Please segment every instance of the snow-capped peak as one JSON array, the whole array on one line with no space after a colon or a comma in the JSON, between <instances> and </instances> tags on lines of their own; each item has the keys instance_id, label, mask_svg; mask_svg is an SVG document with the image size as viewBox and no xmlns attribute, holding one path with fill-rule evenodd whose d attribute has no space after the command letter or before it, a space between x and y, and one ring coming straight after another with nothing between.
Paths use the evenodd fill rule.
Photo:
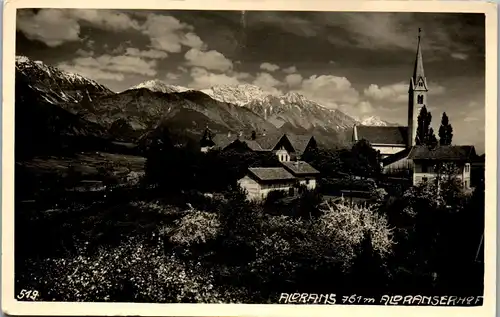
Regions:
<instances>
[{"instance_id":1,"label":"snow-capped peak","mask_svg":"<svg viewBox=\"0 0 500 317\"><path fill-rule=\"evenodd\" d=\"M269 94L259 87L254 85L248 84L241 84L237 85L226 85L216 86L206 89L200 91L219 101L224 102L235 104L239 106L243 106L253 101L258 100L264 100Z\"/></svg>"},{"instance_id":2,"label":"snow-capped peak","mask_svg":"<svg viewBox=\"0 0 500 317\"><path fill-rule=\"evenodd\" d=\"M28 57L24 56L16 56L16 63L26 63L30 62L30 59Z\"/></svg>"},{"instance_id":3,"label":"snow-capped peak","mask_svg":"<svg viewBox=\"0 0 500 317\"><path fill-rule=\"evenodd\" d=\"M384 121L378 117L374 116L370 116L362 120L361 123L362 125L371 126L388 126L388 123Z\"/></svg>"},{"instance_id":4,"label":"snow-capped peak","mask_svg":"<svg viewBox=\"0 0 500 317\"><path fill-rule=\"evenodd\" d=\"M169 93L180 92L188 91L189 89L185 87L174 85L170 85L160 80L154 79L156 80L148 80L130 88L131 89L139 89L143 88L148 89L155 92Z\"/></svg>"}]
</instances>

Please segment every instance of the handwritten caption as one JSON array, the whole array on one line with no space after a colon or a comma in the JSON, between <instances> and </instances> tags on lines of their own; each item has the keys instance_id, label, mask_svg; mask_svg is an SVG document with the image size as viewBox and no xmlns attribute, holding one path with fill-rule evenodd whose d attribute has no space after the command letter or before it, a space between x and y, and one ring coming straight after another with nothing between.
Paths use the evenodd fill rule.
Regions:
<instances>
[{"instance_id":1,"label":"handwritten caption","mask_svg":"<svg viewBox=\"0 0 500 317\"><path fill-rule=\"evenodd\" d=\"M370 297L353 294L354 295L338 295L333 293L327 294L305 293L281 293L279 300L279 304L315 304L334 305L338 304L345 305L394 305L410 305L441 306L475 306L482 305L483 296L445 296L401 295L384 295L380 297Z\"/></svg>"},{"instance_id":2,"label":"handwritten caption","mask_svg":"<svg viewBox=\"0 0 500 317\"><path fill-rule=\"evenodd\" d=\"M19 300L28 300L35 301L40 295L38 291L36 290L30 290L22 289L18 294L16 297Z\"/></svg>"}]
</instances>

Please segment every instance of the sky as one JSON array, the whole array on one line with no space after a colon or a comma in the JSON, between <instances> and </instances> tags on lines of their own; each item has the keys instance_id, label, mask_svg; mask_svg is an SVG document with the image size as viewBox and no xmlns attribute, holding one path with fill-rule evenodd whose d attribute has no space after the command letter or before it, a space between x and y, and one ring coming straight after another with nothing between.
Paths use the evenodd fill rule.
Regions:
<instances>
[{"instance_id":1,"label":"sky","mask_svg":"<svg viewBox=\"0 0 500 317\"><path fill-rule=\"evenodd\" d=\"M375 116L392 123L407 125L407 93L416 53L418 28L422 28L422 45L424 65L429 91L427 107L433 116L432 124L437 134L442 114L446 112L454 129L454 144L474 144L479 153L484 151L485 100L485 20L484 14L456 13L410 13L235 11L100 10L88 9L22 9L17 14L16 53L91 78L117 92L125 90L146 80L157 79L169 84L201 89L219 85L254 84L274 95L295 91L329 108L338 109L357 119Z\"/></svg>"}]
</instances>

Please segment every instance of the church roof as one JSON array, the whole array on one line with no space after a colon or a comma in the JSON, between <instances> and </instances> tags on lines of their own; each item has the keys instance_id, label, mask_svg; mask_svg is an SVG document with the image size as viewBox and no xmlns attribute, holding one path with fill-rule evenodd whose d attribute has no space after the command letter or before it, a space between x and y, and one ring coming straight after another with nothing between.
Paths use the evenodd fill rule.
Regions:
<instances>
[{"instance_id":1,"label":"church roof","mask_svg":"<svg viewBox=\"0 0 500 317\"><path fill-rule=\"evenodd\" d=\"M406 145L408 137L407 134L407 127L399 126L355 126L356 131L357 139L358 140L364 139L368 141L372 144L401 145Z\"/></svg>"},{"instance_id":2,"label":"church roof","mask_svg":"<svg viewBox=\"0 0 500 317\"><path fill-rule=\"evenodd\" d=\"M248 168L249 173L261 181L266 181L287 180L294 180L295 178L293 175L282 167L258 167L254 168Z\"/></svg>"},{"instance_id":3,"label":"church roof","mask_svg":"<svg viewBox=\"0 0 500 317\"><path fill-rule=\"evenodd\" d=\"M418 42L417 47L417 52L415 62L413 75L413 79L415 83L417 82L418 78L425 78L423 63L422 51L421 46L421 34L420 36L421 29L419 28Z\"/></svg>"},{"instance_id":4,"label":"church roof","mask_svg":"<svg viewBox=\"0 0 500 317\"><path fill-rule=\"evenodd\" d=\"M461 161L470 160L476 157L475 147L471 145L461 145L438 146L434 148L431 148L427 146L419 145L421 146L414 146L410 152L408 156L409 159L418 160L436 160L457 161Z\"/></svg>"}]
</instances>

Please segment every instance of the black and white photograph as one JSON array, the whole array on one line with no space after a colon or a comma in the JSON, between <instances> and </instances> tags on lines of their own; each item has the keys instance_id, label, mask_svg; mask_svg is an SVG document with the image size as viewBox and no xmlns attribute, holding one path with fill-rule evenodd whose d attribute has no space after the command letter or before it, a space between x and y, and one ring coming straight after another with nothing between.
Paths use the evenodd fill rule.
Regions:
<instances>
[{"instance_id":1,"label":"black and white photograph","mask_svg":"<svg viewBox=\"0 0 500 317\"><path fill-rule=\"evenodd\" d=\"M359 11L264 10L262 3L259 10L129 8L16 8L13 41L11 71L11 103L2 106L12 108L12 152L12 176L11 189L12 211L12 294L16 303L256 304L274 306L412 306L484 307L486 296L486 268L495 260L484 251L496 252L495 228L486 236L487 217L485 196L492 198L486 183L496 182L496 111L489 119L487 109L496 108L495 86L486 88L487 69L497 66L486 61L488 19L484 4L473 12ZM493 164L486 167L486 148ZM487 143L487 120L492 133ZM489 209L495 214L495 199Z\"/></svg>"}]
</instances>

